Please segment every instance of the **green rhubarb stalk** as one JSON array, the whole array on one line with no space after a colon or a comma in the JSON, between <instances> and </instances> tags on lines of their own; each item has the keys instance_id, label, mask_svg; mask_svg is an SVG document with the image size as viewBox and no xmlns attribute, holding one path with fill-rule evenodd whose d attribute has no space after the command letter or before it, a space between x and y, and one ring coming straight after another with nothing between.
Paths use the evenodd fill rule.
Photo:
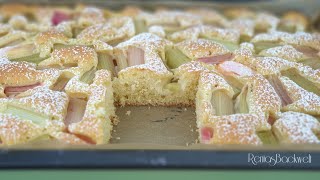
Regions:
<instances>
[{"instance_id":1,"label":"green rhubarb stalk","mask_svg":"<svg viewBox=\"0 0 320 180\"><path fill-rule=\"evenodd\" d=\"M109 55L105 53L98 53L98 63L97 68L98 70L102 69L106 69L112 73L113 75L115 72L115 68L112 57Z\"/></svg>"},{"instance_id":2,"label":"green rhubarb stalk","mask_svg":"<svg viewBox=\"0 0 320 180\"><path fill-rule=\"evenodd\" d=\"M90 84L92 83L95 76L96 69L93 67L92 69L86 72L81 76L80 81L84 82L85 83Z\"/></svg>"},{"instance_id":3,"label":"green rhubarb stalk","mask_svg":"<svg viewBox=\"0 0 320 180\"><path fill-rule=\"evenodd\" d=\"M45 125L46 120L51 119L47 116L43 115L33 112L33 111L21 108L14 105L9 104L6 109L2 113L8 114L12 114L19 117L20 118L24 120L30 120L34 123L38 125L43 126Z\"/></svg>"},{"instance_id":4,"label":"green rhubarb stalk","mask_svg":"<svg viewBox=\"0 0 320 180\"><path fill-rule=\"evenodd\" d=\"M52 90L57 91L63 91L66 85L70 79L71 78L67 78L62 76L58 78L57 82L53 85Z\"/></svg>"},{"instance_id":5,"label":"green rhubarb stalk","mask_svg":"<svg viewBox=\"0 0 320 180\"><path fill-rule=\"evenodd\" d=\"M34 54L29 56L21 57L13 59L11 59L9 60L20 62L18 61L23 61L30 62L38 64L42 61L48 58L49 57L42 57L38 56L41 54L38 53L36 54Z\"/></svg>"},{"instance_id":6,"label":"green rhubarb stalk","mask_svg":"<svg viewBox=\"0 0 320 180\"><path fill-rule=\"evenodd\" d=\"M239 95L236 100L236 113L239 113L244 114L249 113L249 108L247 102L248 86L245 86L242 90L242 91Z\"/></svg>"},{"instance_id":7,"label":"green rhubarb stalk","mask_svg":"<svg viewBox=\"0 0 320 180\"><path fill-rule=\"evenodd\" d=\"M263 143L264 144L277 144L277 140L275 136L273 135L272 131L260 131L262 132L257 132L257 134L260 139Z\"/></svg>"},{"instance_id":8,"label":"green rhubarb stalk","mask_svg":"<svg viewBox=\"0 0 320 180\"><path fill-rule=\"evenodd\" d=\"M233 51L239 48L239 45L232 42L230 42L222 40L215 38L209 38L209 39L221 44L225 46L228 50Z\"/></svg>"},{"instance_id":9,"label":"green rhubarb stalk","mask_svg":"<svg viewBox=\"0 0 320 180\"><path fill-rule=\"evenodd\" d=\"M266 49L272 48L278 46L278 45L277 43L269 42L256 42L258 43L254 43L255 51L256 53L260 53L262 51Z\"/></svg>"},{"instance_id":10,"label":"green rhubarb stalk","mask_svg":"<svg viewBox=\"0 0 320 180\"><path fill-rule=\"evenodd\" d=\"M9 34L6 35L1 37L0 40L0 47L4 47L8 45L9 44L14 43L16 41L20 41L21 43L22 37L20 35L14 34L9 33Z\"/></svg>"},{"instance_id":11,"label":"green rhubarb stalk","mask_svg":"<svg viewBox=\"0 0 320 180\"><path fill-rule=\"evenodd\" d=\"M309 66L314 69L320 69L320 58L309 58L305 59L298 62L301 63L307 66Z\"/></svg>"},{"instance_id":12,"label":"green rhubarb stalk","mask_svg":"<svg viewBox=\"0 0 320 180\"><path fill-rule=\"evenodd\" d=\"M293 81L301 87L306 90L310 92L312 92L320 96L320 88L319 88L316 86L306 78L302 76L294 69L289 69L287 70L282 72L282 75L287 77Z\"/></svg>"},{"instance_id":13,"label":"green rhubarb stalk","mask_svg":"<svg viewBox=\"0 0 320 180\"><path fill-rule=\"evenodd\" d=\"M147 28L145 24L144 20L138 19L134 19L134 22L136 34L141 34L139 33L147 32Z\"/></svg>"},{"instance_id":14,"label":"green rhubarb stalk","mask_svg":"<svg viewBox=\"0 0 320 180\"><path fill-rule=\"evenodd\" d=\"M219 116L225 115L229 115L234 113L232 97L229 97L226 93L226 92L222 90L218 90L213 92L211 102L215 110L215 114Z\"/></svg>"},{"instance_id":15,"label":"green rhubarb stalk","mask_svg":"<svg viewBox=\"0 0 320 180\"><path fill-rule=\"evenodd\" d=\"M165 53L166 53L165 58L166 56L166 61L167 65L170 69L174 69L180 66L181 65L191 61L191 59L184 54L178 49L174 48L166 48Z\"/></svg>"}]
</instances>

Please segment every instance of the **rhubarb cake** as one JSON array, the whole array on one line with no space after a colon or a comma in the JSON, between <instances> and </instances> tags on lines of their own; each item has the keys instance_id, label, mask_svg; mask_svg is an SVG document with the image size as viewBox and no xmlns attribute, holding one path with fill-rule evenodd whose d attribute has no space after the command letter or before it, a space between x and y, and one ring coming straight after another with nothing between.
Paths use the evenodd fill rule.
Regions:
<instances>
[{"instance_id":1,"label":"rhubarb cake","mask_svg":"<svg viewBox=\"0 0 320 180\"><path fill-rule=\"evenodd\" d=\"M120 10L116 10L79 4L74 7L13 4L2 4L0 8L0 144L13 145L38 142L42 140L70 144L105 144L110 143L112 128L118 121L115 111L117 106L141 106L145 105L160 106L195 106L196 120L200 143L209 144L284 144L319 143L320 93L320 40L319 31L309 17L298 11L288 11L280 15L265 11L238 7L222 9L202 8L172 9L164 7L157 8L152 11L133 6L127 6Z\"/></svg>"}]
</instances>

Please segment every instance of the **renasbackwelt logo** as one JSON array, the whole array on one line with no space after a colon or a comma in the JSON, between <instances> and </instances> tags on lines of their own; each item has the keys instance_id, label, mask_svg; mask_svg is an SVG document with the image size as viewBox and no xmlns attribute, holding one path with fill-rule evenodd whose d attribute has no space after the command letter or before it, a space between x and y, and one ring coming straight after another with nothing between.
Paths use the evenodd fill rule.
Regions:
<instances>
[{"instance_id":1,"label":"renasbackwelt logo","mask_svg":"<svg viewBox=\"0 0 320 180\"><path fill-rule=\"evenodd\" d=\"M248 163L250 163L254 165L258 165L267 164L271 166L275 166L278 164L311 164L312 160L312 158L310 154L303 156L299 156L295 154L289 155L291 156L285 155L279 154L279 153L272 155L263 155L259 154L248 153Z\"/></svg>"}]
</instances>

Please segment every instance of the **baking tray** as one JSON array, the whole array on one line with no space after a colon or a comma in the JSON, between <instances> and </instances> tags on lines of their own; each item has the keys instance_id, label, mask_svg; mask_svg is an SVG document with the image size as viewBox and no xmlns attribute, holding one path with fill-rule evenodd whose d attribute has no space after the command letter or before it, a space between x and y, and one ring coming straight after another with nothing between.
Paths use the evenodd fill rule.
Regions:
<instances>
[{"instance_id":1,"label":"baking tray","mask_svg":"<svg viewBox=\"0 0 320 180\"><path fill-rule=\"evenodd\" d=\"M5 147L0 147L0 168L186 168L249 169L316 169L320 170L320 145L304 145L288 146L281 145L274 146L270 145L260 146L226 145L205 145L197 144L197 136L194 107L156 107L142 106L138 107L130 106L125 107L117 107L117 114L121 120L119 124L115 126L112 135L111 144L94 146L74 146L42 142L38 142L33 144ZM228 3L220 1L196 1L198 2L186 1L60 1L62 0L50 1L46 0L34 1L29 0L27 1L13 1L18 2L54 5L72 5L79 2L115 9L120 9L126 5L135 5L150 9L160 6L167 6L171 8L206 7L214 7L219 9L232 6L240 6L249 7L255 9L263 9L278 13L289 10L299 10L311 16L316 15L320 5L320 1L312 0L307 1L297 0L290 0L242 1L234 1ZM311 161L306 163L298 162L294 163L280 162L274 163L253 161L252 157L258 158L286 158L290 157L299 158L306 158ZM0 3L13 2L9 1L0 0Z\"/></svg>"}]
</instances>

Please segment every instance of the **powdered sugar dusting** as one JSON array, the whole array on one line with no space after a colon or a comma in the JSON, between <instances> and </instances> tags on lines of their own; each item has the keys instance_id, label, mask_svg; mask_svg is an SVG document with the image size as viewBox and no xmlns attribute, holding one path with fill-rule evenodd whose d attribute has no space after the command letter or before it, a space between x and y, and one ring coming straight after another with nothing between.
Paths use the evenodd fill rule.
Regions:
<instances>
[{"instance_id":1,"label":"powdered sugar dusting","mask_svg":"<svg viewBox=\"0 0 320 180\"><path fill-rule=\"evenodd\" d=\"M296 50L293 46L289 45L283 45L285 46L280 46L272 48L270 48L261 52L260 51L260 55L268 56L272 56L277 57L291 61L297 62L298 61L305 57L304 54Z\"/></svg>"},{"instance_id":2,"label":"powdered sugar dusting","mask_svg":"<svg viewBox=\"0 0 320 180\"><path fill-rule=\"evenodd\" d=\"M281 115L281 118L277 120L273 126L274 130L275 128L278 136L278 140L279 138L281 142L286 143L320 143L320 142L315 133L319 133L320 131L320 124L316 119L309 115L304 114L295 112L286 112Z\"/></svg>"},{"instance_id":3,"label":"powdered sugar dusting","mask_svg":"<svg viewBox=\"0 0 320 180\"><path fill-rule=\"evenodd\" d=\"M281 77L280 79L289 94L290 98L295 102L292 103L283 108L288 111L294 111L303 112L315 115L320 115L320 97L313 93L305 90L289 79L290 78L285 77Z\"/></svg>"},{"instance_id":4,"label":"powdered sugar dusting","mask_svg":"<svg viewBox=\"0 0 320 180\"><path fill-rule=\"evenodd\" d=\"M218 55L222 55L230 52L229 50L222 45L209 40L203 39L199 39L195 40L188 40L181 42L175 45L177 46L182 52L190 58L193 59L195 59L203 57L208 57Z\"/></svg>"},{"instance_id":5,"label":"powdered sugar dusting","mask_svg":"<svg viewBox=\"0 0 320 180\"><path fill-rule=\"evenodd\" d=\"M23 98L24 94L20 94L21 98L14 99L10 99L9 102L16 103L14 104L20 105L23 107L29 107L33 109L34 111L48 116L51 117L56 120L63 120L66 114L66 109L69 101L68 97L64 92L54 91L53 91L46 87L38 87L24 93L30 96L24 96Z\"/></svg>"},{"instance_id":6,"label":"powdered sugar dusting","mask_svg":"<svg viewBox=\"0 0 320 180\"><path fill-rule=\"evenodd\" d=\"M254 114L233 114L235 115L221 116L215 116L210 119L212 123L211 127L213 127L213 131L214 133L213 138L210 142L221 144L253 144L258 145L263 144L255 132L259 131L265 131L270 130L270 125L265 122L262 118Z\"/></svg>"}]
</instances>

